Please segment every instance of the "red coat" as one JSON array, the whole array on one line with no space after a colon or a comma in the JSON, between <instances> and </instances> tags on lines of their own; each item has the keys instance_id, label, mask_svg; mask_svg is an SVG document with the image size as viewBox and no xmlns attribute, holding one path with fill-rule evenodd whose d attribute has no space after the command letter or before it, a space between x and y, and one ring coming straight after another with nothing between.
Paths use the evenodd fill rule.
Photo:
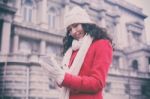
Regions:
<instances>
[{"instance_id":1,"label":"red coat","mask_svg":"<svg viewBox=\"0 0 150 99\"><path fill-rule=\"evenodd\" d=\"M71 90L70 94L69 99L102 99L102 91L104 87L106 82L106 78L108 71L110 65L112 61L112 47L109 41L107 40L96 40L98 41L94 41L89 48L89 49L84 60L84 62L79 73L79 76L74 76L68 73L65 74L65 77L63 82L62 85L66 87L69 87ZM71 57L70 61L70 65L71 65L78 51L74 51Z\"/></svg>"}]
</instances>

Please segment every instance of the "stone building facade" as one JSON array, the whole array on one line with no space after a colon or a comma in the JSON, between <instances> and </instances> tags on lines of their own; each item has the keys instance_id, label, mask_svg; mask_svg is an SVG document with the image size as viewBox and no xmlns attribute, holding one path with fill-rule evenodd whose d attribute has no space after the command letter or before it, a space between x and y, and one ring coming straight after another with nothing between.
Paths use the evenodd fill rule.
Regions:
<instances>
[{"instance_id":1,"label":"stone building facade","mask_svg":"<svg viewBox=\"0 0 150 99\"><path fill-rule=\"evenodd\" d=\"M58 99L58 94L57 89L55 85L52 80L47 77L43 72L37 62L40 55L51 54L55 53L61 61L62 42L65 32L63 25L64 13L74 6L77 5L81 6L86 9L94 21L100 26L108 29L108 32L111 36L115 44L114 59L110 69L109 74L104 92L104 99L149 99L150 95L150 46L146 44L145 35L145 31L144 20L147 16L143 14L142 9L135 6L123 0L1 0L0 3L0 99Z\"/></svg>"}]
</instances>

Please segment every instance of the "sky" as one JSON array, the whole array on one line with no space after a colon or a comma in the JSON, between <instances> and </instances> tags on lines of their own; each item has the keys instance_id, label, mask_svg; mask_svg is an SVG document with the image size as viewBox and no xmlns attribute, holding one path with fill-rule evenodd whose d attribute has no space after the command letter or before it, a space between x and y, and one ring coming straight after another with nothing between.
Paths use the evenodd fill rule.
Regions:
<instances>
[{"instance_id":1,"label":"sky","mask_svg":"<svg viewBox=\"0 0 150 99\"><path fill-rule=\"evenodd\" d=\"M145 20L145 25L146 39L148 44L150 44L150 30L149 32L150 28L150 0L124 0L135 5L143 9L143 13L148 16L147 17Z\"/></svg>"}]
</instances>

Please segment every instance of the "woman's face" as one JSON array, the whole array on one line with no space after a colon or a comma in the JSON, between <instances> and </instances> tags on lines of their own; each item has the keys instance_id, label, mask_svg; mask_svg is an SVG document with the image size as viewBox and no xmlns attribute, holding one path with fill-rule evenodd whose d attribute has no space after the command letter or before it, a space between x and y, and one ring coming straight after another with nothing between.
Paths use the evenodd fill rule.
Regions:
<instances>
[{"instance_id":1,"label":"woman's face","mask_svg":"<svg viewBox=\"0 0 150 99\"><path fill-rule=\"evenodd\" d=\"M82 37L86 34L85 33L83 29L81 24L77 23L73 24L69 26L68 26L67 30L69 31L69 35L71 35L74 39L78 40L82 38L84 38Z\"/></svg>"}]
</instances>

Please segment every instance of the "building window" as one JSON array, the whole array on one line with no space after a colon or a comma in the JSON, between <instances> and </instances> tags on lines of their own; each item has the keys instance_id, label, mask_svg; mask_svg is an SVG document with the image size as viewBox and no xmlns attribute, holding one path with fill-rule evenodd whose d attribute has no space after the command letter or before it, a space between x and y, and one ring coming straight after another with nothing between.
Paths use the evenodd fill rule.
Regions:
<instances>
[{"instance_id":1,"label":"building window","mask_svg":"<svg viewBox=\"0 0 150 99\"><path fill-rule=\"evenodd\" d=\"M143 85L141 87L141 92L144 96L146 92L146 87L147 86Z\"/></svg>"},{"instance_id":2,"label":"building window","mask_svg":"<svg viewBox=\"0 0 150 99\"><path fill-rule=\"evenodd\" d=\"M29 42L26 40L21 40L19 45L19 49L21 53L26 54L32 53L31 52L32 48L31 50L31 46L30 42Z\"/></svg>"},{"instance_id":3,"label":"building window","mask_svg":"<svg viewBox=\"0 0 150 99\"><path fill-rule=\"evenodd\" d=\"M132 43L137 44L141 42L141 34L134 32L132 32L132 34L134 42Z\"/></svg>"},{"instance_id":4,"label":"building window","mask_svg":"<svg viewBox=\"0 0 150 99\"><path fill-rule=\"evenodd\" d=\"M48 12L48 23L49 29L60 29L61 25L61 19L60 21L61 16L60 9L56 7L49 7Z\"/></svg>"},{"instance_id":5,"label":"building window","mask_svg":"<svg viewBox=\"0 0 150 99\"><path fill-rule=\"evenodd\" d=\"M150 65L150 57L148 57L148 65Z\"/></svg>"},{"instance_id":6,"label":"building window","mask_svg":"<svg viewBox=\"0 0 150 99\"><path fill-rule=\"evenodd\" d=\"M58 45L50 43L47 43L46 48L46 53L51 54L61 55L61 49Z\"/></svg>"},{"instance_id":7,"label":"building window","mask_svg":"<svg viewBox=\"0 0 150 99\"><path fill-rule=\"evenodd\" d=\"M33 0L25 0L24 2L23 13L24 21L28 22L32 22L33 12L34 3Z\"/></svg>"},{"instance_id":8,"label":"building window","mask_svg":"<svg viewBox=\"0 0 150 99\"><path fill-rule=\"evenodd\" d=\"M39 54L40 53L39 46L40 48L39 41L35 41L37 40L33 41L32 42L32 53L35 54Z\"/></svg>"},{"instance_id":9,"label":"building window","mask_svg":"<svg viewBox=\"0 0 150 99\"><path fill-rule=\"evenodd\" d=\"M125 86L125 92L126 94L130 94L130 85L128 84L123 85Z\"/></svg>"},{"instance_id":10,"label":"building window","mask_svg":"<svg viewBox=\"0 0 150 99\"><path fill-rule=\"evenodd\" d=\"M141 94L145 96L150 97L150 92L149 94L150 90L149 84L143 84L145 85L141 85Z\"/></svg>"},{"instance_id":11,"label":"building window","mask_svg":"<svg viewBox=\"0 0 150 99\"><path fill-rule=\"evenodd\" d=\"M39 49L40 45L39 47L39 41L38 40L34 40L27 38L23 37L19 38L21 39L19 46L20 53L21 52L25 54L32 54L30 53L35 54L37 54L41 51Z\"/></svg>"},{"instance_id":12,"label":"building window","mask_svg":"<svg viewBox=\"0 0 150 99\"><path fill-rule=\"evenodd\" d=\"M137 60L133 60L132 63L132 67L134 70L138 70L138 65L139 65Z\"/></svg>"},{"instance_id":13,"label":"building window","mask_svg":"<svg viewBox=\"0 0 150 99\"><path fill-rule=\"evenodd\" d=\"M48 24L50 29L51 29L55 28L56 24L55 26L56 20L56 9L52 7L50 9L49 7L48 14Z\"/></svg>"},{"instance_id":14,"label":"building window","mask_svg":"<svg viewBox=\"0 0 150 99\"><path fill-rule=\"evenodd\" d=\"M107 82L106 85L105 89L104 89L106 93L109 93L111 88L111 82Z\"/></svg>"},{"instance_id":15,"label":"building window","mask_svg":"<svg viewBox=\"0 0 150 99\"><path fill-rule=\"evenodd\" d=\"M53 79L49 79L49 88L52 89L56 89L56 85L54 80Z\"/></svg>"},{"instance_id":16,"label":"building window","mask_svg":"<svg viewBox=\"0 0 150 99\"><path fill-rule=\"evenodd\" d=\"M148 67L150 73L150 57L148 57Z\"/></svg>"},{"instance_id":17,"label":"building window","mask_svg":"<svg viewBox=\"0 0 150 99\"><path fill-rule=\"evenodd\" d=\"M48 22L49 28L55 28L55 15L51 13L51 14L48 15Z\"/></svg>"},{"instance_id":18,"label":"building window","mask_svg":"<svg viewBox=\"0 0 150 99\"><path fill-rule=\"evenodd\" d=\"M113 59L113 68L115 68L119 67L119 56L114 56Z\"/></svg>"},{"instance_id":19,"label":"building window","mask_svg":"<svg viewBox=\"0 0 150 99\"><path fill-rule=\"evenodd\" d=\"M3 20L0 20L0 51L1 49L2 38L2 34L3 24Z\"/></svg>"}]
</instances>

